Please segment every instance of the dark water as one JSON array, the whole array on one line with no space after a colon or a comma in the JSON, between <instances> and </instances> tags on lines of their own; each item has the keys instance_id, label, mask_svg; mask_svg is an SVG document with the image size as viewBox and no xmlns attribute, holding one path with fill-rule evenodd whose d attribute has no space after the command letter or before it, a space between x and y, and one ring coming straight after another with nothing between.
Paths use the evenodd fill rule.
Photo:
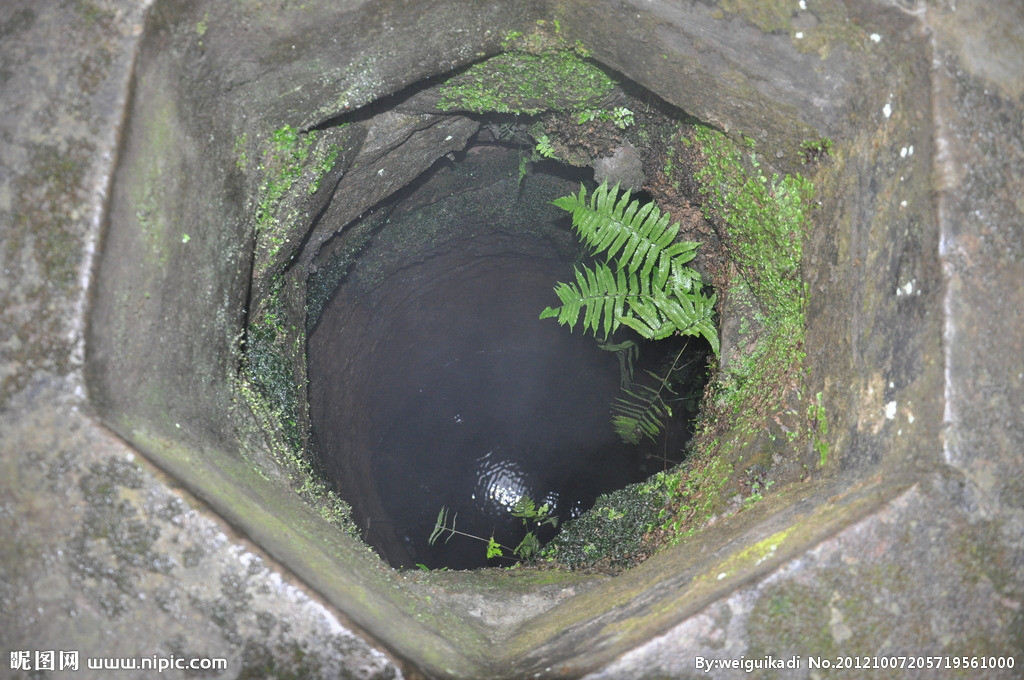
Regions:
<instances>
[{"instance_id":1,"label":"dark water","mask_svg":"<svg viewBox=\"0 0 1024 680\"><path fill-rule=\"evenodd\" d=\"M484 544L459 536L430 547L426 542L442 505L457 513L456 528L515 547L526 530L508 511L522 495L551 504L561 520L573 517L591 506L597 495L643 478L636 450L621 443L610 427L609 403L619 392L619 370L615 355L598 348L594 338L537 318L544 306L557 302L551 286L571 275L571 264L561 260L501 254L465 256L472 251L487 253L488 249L461 243L394 276L360 302L336 300L326 309L309 347L313 401L345 403L345 408L332 408L329 403L313 404L314 427L326 453L325 466L354 507L367 541L395 566L473 568L487 565ZM339 360L351 364L347 373L319 371L327 362ZM360 477L365 488L355 489L349 481ZM367 308L353 317L352 304Z\"/></svg>"}]
</instances>

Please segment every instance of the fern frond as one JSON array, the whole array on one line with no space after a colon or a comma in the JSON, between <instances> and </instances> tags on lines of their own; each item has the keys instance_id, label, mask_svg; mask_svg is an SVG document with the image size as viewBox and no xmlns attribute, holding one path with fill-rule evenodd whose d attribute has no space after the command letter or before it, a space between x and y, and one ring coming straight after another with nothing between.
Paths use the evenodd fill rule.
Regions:
<instances>
[{"instance_id":1,"label":"fern frond","mask_svg":"<svg viewBox=\"0 0 1024 680\"><path fill-rule=\"evenodd\" d=\"M653 202L642 205L636 200L632 200L628 190L620 190L618 185L610 189L602 183L588 199L585 186L581 186L579 194L562 197L552 203L571 213L574 227L579 237L595 253L605 253L609 261L615 261L615 269L626 269L632 272L640 272L642 277L647 276L663 255L682 264L692 259L699 244L692 242L674 242L679 230L679 223L669 224L671 216L662 212Z\"/></svg>"},{"instance_id":2,"label":"fern frond","mask_svg":"<svg viewBox=\"0 0 1024 680\"><path fill-rule=\"evenodd\" d=\"M625 443L638 444L643 436L654 440L662 429L664 419L672 417L672 411L661 395L662 390L667 388L664 382L660 382L657 388L637 384L633 389L624 389L626 396L617 398L612 404L612 425L616 432ZM652 374L656 380L662 381L659 376Z\"/></svg>"},{"instance_id":3,"label":"fern frond","mask_svg":"<svg viewBox=\"0 0 1024 680\"><path fill-rule=\"evenodd\" d=\"M718 353L717 333L712 322L715 297L705 297L701 292L688 293L664 289L665 280L658 276L653 280L620 271L614 273L608 265L599 263L593 269L584 266L576 270L576 284L559 282L554 289L562 305L556 308L548 307L541 313L540 318L556 318L559 324L568 325L572 331L582 315L582 329L606 338L622 325L628 326L647 339L663 339L675 333L686 335L703 335Z\"/></svg>"},{"instance_id":4,"label":"fern frond","mask_svg":"<svg viewBox=\"0 0 1024 680\"><path fill-rule=\"evenodd\" d=\"M662 339L674 333L685 335L702 336L706 338L716 354L719 350L719 343L716 330L711 322L715 300L714 296L708 297L698 293L687 295L649 295L627 300L632 314L621 317L621 323L635 330L643 336L650 339Z\"/></svg>"},{"instance_id":5,"label":"fern frond","mask_svg":"<svg viewBox=\"0 0 1024 680\"><path fill-rule=\"evenodd\" d=\"M520 559L529 561L539 552L542 546L537 536L530 530L524 537L517 547L513 551Z\"/></svg>"},{"instance_id":6,"label":"fern frond","mask_svg":"<svg viewBox=\"0 0 1024 680\"><path fill-rule=\"evenodd\" d=\"M656 381L654 386L642 385L634 385L623 389L625 396L619 397L611 404L613 428L625 443L636 445L645 437L655 441L663 427L664 419L673 417L672 410L662 393L676 394L668 383L686 349L685 345L676 356L667 372L663 376L650 371L645 372Z\"/></svg>"},{"instance_id":7,"label":"fern frond","mask_svg":"<svg viewBox=\"0 0 1024 680\"><path fill-rule=\"evenodd\" d=\"M559 308L547 307L539 318L557 318L559 324L567 325L573 330L582 313L583 331L591 331L596 336L600 333L606 338L619 327L628 300L641 295L640 286L636 276L628 276L624 271L614 272L606 265L598 263L593 269L586 266L576 270L576 284L560 282L555 286L555 292L562 304Z\"/></svg>"}]
</instances>

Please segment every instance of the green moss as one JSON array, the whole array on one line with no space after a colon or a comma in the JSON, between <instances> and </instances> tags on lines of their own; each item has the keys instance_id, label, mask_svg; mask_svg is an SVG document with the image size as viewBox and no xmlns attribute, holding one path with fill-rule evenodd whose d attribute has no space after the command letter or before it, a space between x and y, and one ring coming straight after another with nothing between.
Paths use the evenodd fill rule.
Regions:
<instances>
[{"instance_id":1,"label":"green moss","mask_svg":"<svg viewBox=\"0 0 1024 680\"><path fill-rule=\"evenodd\" d=\"M815 186L803 176L768 173L755 152L752 139L739 143L710 128L697 126L694 136L706 163L695 175L704 198L703 213L725 233L736 272L726 296L734 313L743 315L744 344L742 351L734 350L713 383L711 399L719 422L703 422L701 442L705 448L718 448L718 455L732 455L737 444L764 430L764 421L787 412L793 431L799 428L801 440L813 440L822 462L827 454L827 425L822 401L806 411L806 418L789 408L787 400L800 395L805 327L806 290L801 275L802 244L811 227L810 215ZM731 430L733 434L719 441L708 442L715 434Z\"/></svg>"},{"instance_id":2,"label":"green moss","mask_svg":"<svg viewBox=\"0 0 1024 680\"><path fill-rule=\"evenodd\" d=\"M733 474L733 466L720 456L698 453L684 463L678 470L678 481L670 500L659 516L659 529L664 535L663 541L667 544L672 545L700 530L723 505L722 491Z\"/></svg>"},{"instance_id":3,"label":"green moss","mask_svg":"<svg viewBox=\"0 0 1024 680\"><path fill-rule=\"evenodd\" d=\"M236 156L236 167L240 170L245 171L248 167L248 158L246 150L248 139L248 133L243 133L236 138L233 150Z\"/></svg>"},{"instance_id":4,"label":"green moss","mask_svg":"<svg viewBox=\"0 0 1024 680\"><path fill-rule=\"evenodd\" d=\"M819 454L819 465L823 466L826 464L829 450L829 444L826 438L828 435L828 423L826 411L822 399L822 392L818 392L815 399L807 408L807 416L810 426L814 449Z\"/></svg>"},{"instance_id":5,"label":"green moss","mask_svg":"<svg viewBox=\"0 0 1024 680\"><path fill-rule=\"evenodd\" d=\"M814 188L810 181L800 175L766 175L749 139L743 148L723 134L704 126L696 126L695 135L707 163L696 175L705 199L704 212L709 219L719 219L726 224L738 264L747 270L744 274L754 292L770 308L773 318L780 320L784 318L802 322L803 292L799 269L802 252L802 242L810 223L808 214Z\"/></svg>"},{"instance_id":6,"label":"green moss","mask_svg":"<svg viewBox=\"0 0 1024 680\"><path fill-rule=\"evenodd\" d=\"M345 230L345 245L334 250L324 263L311 273L307 281L306 328L309 333L319 320L324 308L338 286L347 275L357 256L361 253L385 218L372 215Z\"/></svg>"},{"instance_id":7,"label":"green moss","mask_svg":"<svg viewBox=\"0 0 1024 680\"><path fill-rule=\"evenodd\" d=\"M647 557L649 553L644 538L658 526L664 508L670 503L679 485L679 474L658 473L645 482L630 485L622 489L598 497L592 509L579 518L566 523L560 532L544 549L543 558L570 568L589 568L599 563L603 568L622 569L635 565Z\"/></svg>"},{"instance_id":8,"label":"green moss","mask_svg":"<svg viewBox=\"0 0 1024 680\"><path fill-rule=\"evenodd\" d=\"M288 124L270 134L261 155L262 161L257 169L260 177L257 195L254 221L256 238L256 258L253 275L255 280L263 280L275 270L287 256L289 249L297 245L304 231L299 221L308 217L300 208L304 198L316 192L322 179L333 167L340 153L340 147L332 143L318 143L318 132L301 133ZM246 147L247 137L243 135L236 140L235 150L237 158L236 164L243 169L247 166Z\"/></svg>"},{"instance_id":9,"label":"green moss","mask_svg":"<svg viewBox=\"0 0 1024 680\"><path fill-rule=\"evenodd\" d=\"M263 180L259 188L259 199L255 219L257 237L261 237L272 231L280 224L276 210L283 198L302 175L306 162L309 158L310 148L316 138L316 131L302 135L288 124L272 133L269 148L260 169L263 173Z\"/></svg>"},{"instance_id":10,"label":"green moss","mask_svg":"<svg viewBox=\"0 0 1024 680\"><path fill-rule=\"evenodd\" d=\"M721 491L731 476L732 466L717 457L700 458L695 456L671 472L660 472L644 481L599 497L592 508L577 519L566 523L558 535L545 547L543 555L546 560L574 569L598 566L604 569L620 570L636 565L664 546L674 544L701 529L721 506Z\"/></svg>"},{"instance_id":11,"label":"green moss","mask_svg":"<svg viewBox=\"0 0 1024 680\"><path fill-rule=\"evenodd\" d=\"M281 279L270 292L268 303L261 307L257 317L250 324L247 336L245 370L247 376L259 390L260 394L277 418L280 431L289 447L301 450L302 440L297 413L299 398L293 377L291 358L281 344L287 341L286 316L280 298Z\"/></svg>"},{"instance_id":12,"label":"green moss","mask_svg":"<svg viewBox=\"0 0 1024 680\"><path fill-rule=\"evenodd\" d=\"M957 561L965 578L974 584L986 578L998 592L1010 597L1016 597L1024 589L1019 585L1023 582L1020 577L1024 567L1015 566L1012 557L1005 548L1007 535L1013 532L1006 530L1001 521L975 522L968 530L961 531L957 537L952 557Z\"/></svg>"},{"instance_id":13,"label":"green moss","mask_svg":"<svg viewBox=\"0 0 1024 680\"><path fill-rule=\"evenodd\" d=\"M197 35L201 38L204 36L208 28L209 13L205 12L203 17L200 21L196 23L195 30Z\"/></svg>"},{"instance_id":14,"label":"green moss","mask_svg":"<svg viewBox=\"0 0 1024 680\"><path fill-rule=\"evenodd\" d=\"M533 115L547 111L583 110L597 106L601 99L615 86L615 82L600 69L583 59L571 48L537 54L520 51L501 54L473 66L445 82L440 88L441 96L438 106L441 110L465 110L481 113L489 112Z\"/></svg>"},{"instance_id":15,"label":"green moss","mask_svg":"<svg viewBox=\"0 0 1024 680\"><path fill-rule=\"evenodd\" d=\"M722 563L707 571L716 578L724 578L723 574L727 576L741 571L745 572L769 558L782 546L797 527L789 527L732 555Z\"/></svg>"}]
</instances>

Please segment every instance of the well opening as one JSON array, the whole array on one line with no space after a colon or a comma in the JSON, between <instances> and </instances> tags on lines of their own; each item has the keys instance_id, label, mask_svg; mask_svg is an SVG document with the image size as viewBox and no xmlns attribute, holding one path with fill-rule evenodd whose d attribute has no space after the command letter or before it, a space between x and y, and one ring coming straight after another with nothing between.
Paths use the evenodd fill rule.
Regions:
<instances>
[{"instance_id":1,"label":"well opening","mask_svg":"<svg viewBox=\"0 0 1024 680\"><path fill-rule=\"evenodd\" d=\"M568 216L550 202L575 190L588 173L552 163L519 177L524 148L500 144L472 143L466 150L436 166L415 186L362 220L343 228L318 258L327 267L346 272L310 332L308 349L312 447L329 479L348 502L366 541L394 567L470 568L511 564L514 556L489 559L478 541L460 534L427 544L442 506L453 515L460 531L515 547L528 531L511 512L524 495L565 522L588 510L598 496L638 481L678 457L692 430L686 417L702 390L703 371L676 396L678 415L664 435L639 447L622 442L611 427L609 406L622 395L623 369L615 352L602 349L596 340L537 317L554 300L554 282L573 279L573 264L586 254L572 236ZM654 369L687 342L646 343L642 366ZM685 361L706 364L706 349L694 338ZM548 524L538 536L545 543L555 532ZM349 246L356 239L366 241L356 256Z\"/></svg>"}]
</instances>

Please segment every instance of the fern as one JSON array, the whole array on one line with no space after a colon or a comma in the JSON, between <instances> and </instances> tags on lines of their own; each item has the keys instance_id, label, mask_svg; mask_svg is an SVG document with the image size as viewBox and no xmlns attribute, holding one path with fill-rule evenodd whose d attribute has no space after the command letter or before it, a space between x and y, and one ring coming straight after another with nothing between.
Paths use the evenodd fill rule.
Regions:
<instances>
[{"instance_id":1,"label":"fern","mask_svg":"<svg viewBox=\"0 0 1024 680\"><path fill-rule=\"evenodd\" d=\"M576 234L594 256L604 256L604 261L590 266L582 265L575 270L575 282L558 282L554 290L562 305L544 309L539 318L553 318L572 329L580 322L584 331L606 339L624 325L645 338L657 341L676 334L704 337L717 355L721 348L713 320L715 296L703 294L703 282L698 272L685 265L694 258L699 243L677 240L679 225L652 203L643 205L617 186L610 189L604 183L589 196L583 185L578 194L555 199L554 204L571 213ZM601 347L618 353L623 394L612 403L612 425L624 442L638 445L642 438L655 439L672 412L662 393L674 393L668 384L682 354L682 350L664 377L648 371L655 386L639 385L631 381L636 345L630 340L620 343L604 343Z\"/></svg>"},{"instance_id":2,"label":"fern","mask_svg":"<svg viewBox=\"0 0 1024 680\"><path fill-rule=\"evenodd\" d=\"M612 404L611 409L613 414L612 423L614 430L625 443L636 445L645 437L655 441L663 426L664 418L672 418L672 410L662 395L664 391L674 395L675 391L668 384L686 349L685 345L676 356L667 372L662 377L651 371L644 371L655 380L655 386L639 385L634 384L622 388L626 396L617 398Z\"/></svg>"},{"instance_id":3,"label":"fern","mask_svg":"<svg viewBox=\"0 0 1024 680\"><path fill-rule=\"evenodd\" d=\"M692 260L699 245L695 242L674 242L679 230L678 222L669 226L670 214L661 212L654 203L640 204L639 200L630 200L630 192L625 190L620 193L618 185L610 189L602 183L588 199L585 186L581 185L579 194L562 197L553 201L555 205L571 213L574 228L582 241L591 248L593 254L605 252L608 260L615 260L616 268L649 274L663 256L680 265Z\"/></svg>"},{"instance_id":4,"label":"fern","mask_svg":"<svg viewBox=\"0 0 1024 680\"><path fill-rule=\"evenodd\" d=\"M593 255L605 254L606 262L575 269L576 283L557 283L555 292L561 302L560 307L547 307L539 318L554 318L573 329L582 316L582 328L606 339L623 324L649 339L661 339L676 334L706 337L716 353L720 350L713 319L715 297L703 295L700 274L685 264L694 258L698 243L676 241L679 223L669 225L670 215L662 212L652 203L642 205L625 191L602 184L588 199L585 187L581 186L579 194L558 198L554 204L572 213L573 225L581 241L590 248Z\"/></svg>"},{"instance_id":5,"label":"fern","mask_svg":"<svg viewBox=\"0 0 1024 680\"><path fill-rule=\"evenodd\" d=\"M550 139L546 134L541 134L537 139L534 150L536 155L542 158L555 159L558 157L557 156Z\"/></svg>"}]
</instances>

